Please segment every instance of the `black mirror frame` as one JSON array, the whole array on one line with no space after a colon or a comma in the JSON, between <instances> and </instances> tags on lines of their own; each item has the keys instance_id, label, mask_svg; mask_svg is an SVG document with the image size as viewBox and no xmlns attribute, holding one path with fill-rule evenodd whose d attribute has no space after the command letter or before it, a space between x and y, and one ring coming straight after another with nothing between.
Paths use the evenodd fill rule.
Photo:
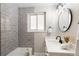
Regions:
<instances>
[{"instance_id":1,"label":"black mirror frame","mask_svg":"<svg viewBox=\"0 0 79 59\"><path fill-rule=\"evenodd\" d=\"M72 17L73 19L72 14L72 13L71 9L67 8L68 9L70 14L71 14L71 20L69 26L65 31L61 31L60 27L59 26L59 17L58 20L58 26L61 32L65 32L68 31L72 23Z\"/></svg>"}]
</instances>

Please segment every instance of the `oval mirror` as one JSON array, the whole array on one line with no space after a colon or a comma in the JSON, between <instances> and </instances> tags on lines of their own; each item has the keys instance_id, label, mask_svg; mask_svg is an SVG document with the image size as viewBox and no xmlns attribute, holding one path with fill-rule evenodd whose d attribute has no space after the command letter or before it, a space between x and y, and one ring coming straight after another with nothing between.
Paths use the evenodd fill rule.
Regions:
<instances>
[{"instance_id":1,"label":"oval mirror","mask_svg":"<svg viewBox=\"0 0 79 59\"><path fill-rule=\"evenodd\" d=\"M67 8L63 8L60 13L58 18L58 22L59 28L62 32L64 32L68 30L70 26L72 21L72 17L71 10Z\"/></svg>"}]
</instances>

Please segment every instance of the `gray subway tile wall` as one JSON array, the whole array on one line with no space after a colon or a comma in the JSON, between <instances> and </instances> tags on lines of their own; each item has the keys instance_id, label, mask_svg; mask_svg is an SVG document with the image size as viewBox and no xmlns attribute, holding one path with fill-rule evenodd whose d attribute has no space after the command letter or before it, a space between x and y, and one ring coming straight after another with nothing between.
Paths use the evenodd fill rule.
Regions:
<instances>
[{"instance_id":1,"label":"gray subway tile wall","mask_svg":"<svg viewBox=\"0 0 79 59\"><path fill-rule=\"evenodd\" d=\"M18 35L19 43L19 47L32 47L32 48L34 52L34 33L32 32L28 33L30 32L27 32L27 13L29 13L34 12L34 8L32 7L27 7L25 8L20 8L18 9L19 13L17 14L19 14L18 25ZM32 51L32 53L33 53L33 52Z\"/></svg>"},{"instance_id":2,"label":"gray subway tile wall","mask_svg":"<svg viewBox=\"0 0 79 59\"><path fill-rule=\"evenodd\" d=\"M1 55L4 55L2 56L6 55L13 50L18 47L18 15L17 11L18 13L17 7L14 6L14 4L1 4Z\"/></svg>"}]
</instances>

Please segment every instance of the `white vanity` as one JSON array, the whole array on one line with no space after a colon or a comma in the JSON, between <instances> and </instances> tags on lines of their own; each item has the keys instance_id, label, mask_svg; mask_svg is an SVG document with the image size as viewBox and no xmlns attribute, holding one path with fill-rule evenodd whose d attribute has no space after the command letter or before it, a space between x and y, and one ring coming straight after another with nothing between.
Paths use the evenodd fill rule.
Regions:
<instances>
[{"instance_id":1,"label":"white vanity","mask_svg":"<svg viewBox=\"0 0 79 59\"><path fill-rule=\"evenodd\" d=\"M46 38L45 39L45 49L46 51L45 52L47 56L73 56L74 54L74 50L70 49L71 50L66 50L61 48L61 44L55 39L49 38L50 39Z\"/></svg>"}]
</instances>

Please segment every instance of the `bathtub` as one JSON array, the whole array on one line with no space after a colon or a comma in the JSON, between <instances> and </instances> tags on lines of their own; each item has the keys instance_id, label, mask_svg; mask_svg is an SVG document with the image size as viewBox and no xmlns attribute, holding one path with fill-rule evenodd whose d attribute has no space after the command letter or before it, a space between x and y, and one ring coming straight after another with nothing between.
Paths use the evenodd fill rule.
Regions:
<instances>
[{"instance_id":1,"label":"bathtub","mask_svg":"<svg viewBox=\"0 0 79 59\"><path fill-rule=\"evenodd\" d=\"M29 56L27 55L32 56L32 48L21 47L17 47L17 48L13 50L13 51L6 55L9 56Z\"/></svg>"}]
</instances>

